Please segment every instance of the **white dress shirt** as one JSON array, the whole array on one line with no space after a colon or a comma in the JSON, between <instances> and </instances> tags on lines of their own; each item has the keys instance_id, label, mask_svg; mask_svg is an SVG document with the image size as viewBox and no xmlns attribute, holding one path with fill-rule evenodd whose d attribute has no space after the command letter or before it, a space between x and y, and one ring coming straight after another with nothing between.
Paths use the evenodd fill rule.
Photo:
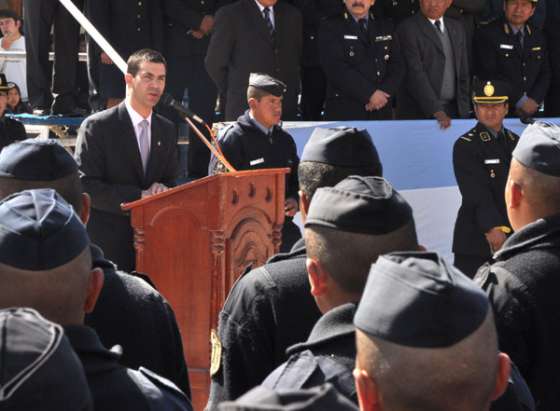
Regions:
<instances>
[{"instance_id":1,"label":"white dress shirt","mask_svg":"<svg viewBox=\"0 0 560 411\"><path fill-rule=\"evenodd\" d=\"M441 32L444 33L445 31L445 26L443 16L436 20L439 22L440 21ZM428 19L431 23L437 30L437 26L435 26L435 22L437 21L433 19L429 19L428 17Z\"/></svg>"}]
</instances>

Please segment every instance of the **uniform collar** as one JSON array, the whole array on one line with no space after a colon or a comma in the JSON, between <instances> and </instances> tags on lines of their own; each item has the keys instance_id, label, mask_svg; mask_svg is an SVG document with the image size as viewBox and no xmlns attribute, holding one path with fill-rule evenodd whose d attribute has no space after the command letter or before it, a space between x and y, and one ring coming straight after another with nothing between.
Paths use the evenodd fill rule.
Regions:
<instances>
[{"instance_id":1,"label":"uniform collar","mask_svg":"<svg viewBox=\"0 0 560 411\"><path fill-rule=\"evenodd\" d=\"M85 326L80 326L70 325L64 326L64 330L74 350L80 359L87 376L99 372L104 372L122 367L119 363L120 355L105 348L101 342L96 332L92 328Z\"/></svg>"}]
</instances>

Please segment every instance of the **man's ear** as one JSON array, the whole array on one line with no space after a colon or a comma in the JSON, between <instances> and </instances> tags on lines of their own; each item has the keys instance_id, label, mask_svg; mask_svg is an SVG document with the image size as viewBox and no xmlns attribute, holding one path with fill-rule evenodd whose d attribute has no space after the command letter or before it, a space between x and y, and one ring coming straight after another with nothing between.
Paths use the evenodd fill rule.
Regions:
<instances>
[{"instance_id":1,"label":"man's ear","mask_svg":"<svg viewBox=\"0 0 560 411\"><path fill-rule=\"evenodd\" d=\"M353 372L360 410L363 411L377 411L381 409L380 407L379 396L377 390L377 386L373 380L366 371L356 367Z\"/></svg>"},{"instance_id":2,"label":"man's ear","mask_svg":"<svg viewBox=\"0 0 560 411\"><path fill-rule=\"evenodd\" d=\"M88 193L83 192L81 196L82 198L82 209L80 214L80 218L84 225L88 225L87 224L89 220L91 207L91 198Z\"/></svg>"},{"instance_id":3,"label":"man's ear","mask_svg":"<svg viewBox=\"0 0 560 411\"><path fill-rule=\"evenodd\" d=\"M309 207L310 201L305 193L301 190L298 191L299 197L299 207L301 215L302 222L305 223L305 221Z\"/></svg>"},{"instance_id":4,"label":"man's ear","mask_svg":"<svg viewBox=\"0 0 560 411\"><path fill-rule=\"evenodd\" d=\"M511 363L510 359L508 355L500 352L498 355L498 369L496 377L496 382L493 394L491 400L493 401L501 397L506 390L508 385L509 380L511 371Z\"/></svg>"},{"instance_id":5,"label":"man's ear","mask_svg":"<svg viewBox=\"0 0 560 411\"><path fill-rule=\"evenodd\" d=\"M308 277L310 283L311 289L311 294L316 297L323 295L327 291L328 287L328 276L320 262L312 258L307 258L306 262Z\"/></svg>"},{"instance_id":6,"label":"man's ear","mask_svg":"<svg viewBox=\"0 0 560 411\"><path fill-rule=\"evenodd\" d=\"M127 86L131 86L133 81L134 77L131 73L127 73L124 75L124 79Z\"/></svg>"},{"instance_id":7,"label":"man's ear","mask_svg":"<svg viewBox=\"0 0 560 411\"><path fill-rule=\"evenodd\" d=\"M87 293L86 300L84 304L84 310L85 314L93 312L97 301L103 287L104 281L104 271L100 268L94 268L91 270Z\"/></svg>"},{"instance_id":8,"label":"man's ear","mask_svg":"<svg viewBox=\"0 0 560 411\"><path fill-rule=\"evenodd\" d=\"M248 104L249 108L253 110L255 109L257 104L257 100L254 98L249 98L248 100Z\"/></svg>"},{"instance_id":9,"label":"man's ear","mask_svg":"<svg viewBox=\"0 0 560 411\"><path fill-rule=\"evenodd\" d=\"M512 181L507 185L506 186L509 191L509 198L510 200L509 207L515 209L515 208L519 208L522 201L523 195L523 191L522 186Z\"/></svg>"}]
</instances>

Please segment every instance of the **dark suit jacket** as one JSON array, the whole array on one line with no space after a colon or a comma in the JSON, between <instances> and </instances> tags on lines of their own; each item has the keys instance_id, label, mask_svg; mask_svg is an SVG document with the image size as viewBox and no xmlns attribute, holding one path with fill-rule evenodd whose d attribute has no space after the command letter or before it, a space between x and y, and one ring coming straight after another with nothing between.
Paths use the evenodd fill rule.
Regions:
<instances>
[{"instance_id":1,"label":"dark suit jacket","mask_svg":"<svg viewBox=\"0 0 560 411\"><path fill-rule=\"evenodd\" d=\"M397 32L407 69L407 73L403 86L397 96L397 116L404 119L423 118L432 118L433 113L444 109L439 98L443 76L445 58L442 44L434 28L427 18L421 12L402 22L398 27ZM454 50L456 74L456 97L459 117L466 117L470 110L470 78L465 33L462 23L452 19L444 17L445 28L448 32Z\"/></svg>"},{"instance_id":2,"label":"dark suit jacket","mask_svg":"<svg viewBox=\"0 0 560 411\"><path fill-rule=\"evenodd\" d=\"M208 73L216 84L221 94L226 96L226 120L236 120L247 108L246 93L250 72L266 73L287 83L287 92L284 96L284 119L295 119L300 77L300 62L302 47L302 17L297 9L280 1L274 7L275 41L273 42L263 17L254 0L240 0L233 4L222 7L216 14L216 19L205 62Z\"/></svg>"},{"instance_id":3,"label":"dark suit jacket","mask_svg":"<svg viewBox=\"0 0 560 411\"><path fill-rule=\"evenodd\" d=\"M142 190L149 188L155 181L172 187L178 174L177 133L175 125L160 115L153 112L151 126L151 148L145 177L143 170L137 140L131 120L124 103L117 106L90 116L81 124L76 145L75 158L79 165L82 183L85 191L89 193L92 199L91 219L88 228L92 241L103 249L108 259L113 261L123 270L130 271L134 270L134 254L129 217L121 211L120 204L140 199Z\"/></svg>"}]
</instances>

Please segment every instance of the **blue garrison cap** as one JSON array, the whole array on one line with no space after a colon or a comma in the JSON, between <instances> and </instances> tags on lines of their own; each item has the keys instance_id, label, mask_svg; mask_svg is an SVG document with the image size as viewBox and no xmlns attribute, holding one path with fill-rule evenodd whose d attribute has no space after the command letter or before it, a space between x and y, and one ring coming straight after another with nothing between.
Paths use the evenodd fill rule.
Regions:
<instances>
[{"instance_id":1,"label":"blue garrison cap","mask_svg":"<svg viewBox=\"0 0 560 411\"><path fill-rule=\"evenodd\" d=\"M73 350L60 325L48 321L33 309L27 308L12 308L0 310L0 387L0 410L21 410L72 411L76 410L87 411L94 409L88 385L81 362Z\"/></svg>"},{"instance_id":2,"label":"blue garrison cap","mask_svg":"<svg viewBox=\"0 0 560 411\"><path fill-rule=\"evenodd\" d=\"M453 266L448 264L434 252L398 252L381 256L371 268L364 292L354 318L354 323L357 328L369 335L395 344L418 348L440 348L452 346L472 334L484 321L489 309L489 303L486 295L475 283Z\"/></svg>"},{"instance_id":3,"label":"blue garrison cap","mask_svg":"<svg viewBox=\"0 0 560 411\"><path fill-rule=\"evenodd\" d=\"M24 270L37 271L48 270L66 264L78 256L89 244L89 238L84 225L67 202L52 189L25 190L11 195L0 201L0 263Z\"/></svg>"},{"instance_id":4,"label":"blue garrison cap","mask_svg":"<svg viewBox=\"0 0 560 411\"><path fill-rule=\"evenodd\" d=\"M78 171L77 165L74 159L59 142L53 139L26 139L26 140L15 142L4 148L0 153L0 177L17 179L27 181L53 181L67 176Z\"/></svg>"},{"instance_id":5,"label":"blue garrison cap","mask_svg":"<svg viewBox=\"0 0 560 411\"><path fill-rule=\"evenodd\" d=\"M382 175L382 168L380 159L377 151L367 130L345 127L341 128L315 128L304 148L300 161L303 162L307 161L325 163L333 166L342 167L364 168L371 167L379 171L376 175Z\"/></svg>"},{"instance_id":6,"label":"blue garrison cap","mask_svg":"<svg viewBox=\"0 0 560 411\"><path fill-rule=\"evenodd\" d=\"M333 187L318 188L311 202L306 220L305 227L316 225L349 232L377 235L390 233L412 221L413 217L412 209L406 201L391 185L388 181L381 177L350 176L343 180Z\"/></svg>"},{"instance_id":7,"label":"blue garrison cap","mask_svg":"<svg viewBox=\"0 0 560 411\"><path fill-rule=\"evenodd\" d=\"M286 84L279 80L267 74L261 73L250 73L249 82L249 86L257 88L277 97L281 96L286 92L287 88Z\"/></svg>"},{"instance_id":8,"label":"blue garrison cap","mask_svg":"<svg viewBox=\"0 0 560 411\"><path fill-rule=\"evenodd\" d=\"M556 177L560 177L560 127L556 125L541 122L537 122L527 127L522 134L517 145L512 154L513 158L525 166L538 171L544 174Z\"/></svg>"},{"instance_id":9,"label":"blue garrison cap","mask_svg":"<svg viewBox=\"0 0 560 411\"><path fill-rule=\"evenodd\" d=\"M220 411L320 411L358 411L358 408L351 402L338 393L332 385L327 383L321 386L307 389L281 390L272 390L259 385L235 401L231 402L222 402L218 407Z\"/></svg>"}]
</instances>

